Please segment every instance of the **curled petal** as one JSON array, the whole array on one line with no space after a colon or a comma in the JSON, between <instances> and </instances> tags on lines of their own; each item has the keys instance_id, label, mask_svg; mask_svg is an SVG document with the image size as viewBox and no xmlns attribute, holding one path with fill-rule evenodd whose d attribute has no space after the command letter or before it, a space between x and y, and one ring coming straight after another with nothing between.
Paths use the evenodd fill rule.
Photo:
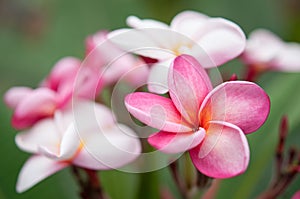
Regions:
<instances>
[{"instance_id":1,"label":"curled petal","mask_svg":"<svg viewBox=\"0 0 300 199\"><path fill-rule=\"evenodd\" d=\"M161 131L152 135L148 138L148 142L154 147L159 150L165 153L179 153L184 152L193 148L201 143L205 136L205 131L204 129L200 129L196 132L178 133L173 133L169 132Z\"/></svg>"},{"instance_id":2,"label":"curled petal","mask_svg":"<svg viewBox=\"0 0 300 199\"><path fill-rule=\"evenodd\" d=\"M30 157L24 165L19 174L17 183L16 188L17 192L20 193L25 191L35 185L49 176L64 168L68 166L68 164L63 162L59 162L49 159L46 157L38 155Z\"/></svg>"},{"instance_id":3,"label":"curled petal","mask_svg":"<svg viewBox=\"0 0 300 199\"><path fill-rule=\"evenodd\" d=\"M57 104L57 100L56 96L54 92L46 88L38 88L30 93L30 95L27 95L19 104L16 108L15 112L14 113L12 123L14 127L20 129L28 127L32 125L37 121L45 117L52 116L56 108Z\"/></svg>"},{"instance_id":4,"label":"curled petal","mask_svg":"<svg viewBox=\"0 0 300 199\"><path fill-rule=\"evenodd\" d=\"M42 145L40 145L39 150L40 153L52 159L63 161L61 160L68 160L72 158L75 154L79 148L80 144L80 139L77 131L76 130L74 125L72 123L63 135L61 142L60 141L59 146L55 147L48 148Z\"/></svg>"},{"instance_id":5,"label":"curled petal","mask_svg":"<svg viewBox=\"0 0 300 199\"><path fill-rule=\"evenodd\" d=\"M212 90L212 86L208 76L206 72L198 62L192 57L188 55L181 55L176 58L173 63L171 67L168 80L169 88L169 92L172 100L177 109L184 117L188 121L196 127L199 125L198 119L198 111L200 108L202 102L207 94Z\"/></svg>"},{"instance_id":6,"label":"curled petal","mask_svg":"<svg viewBox=\"0 0 300 199\"><path fill-rule=\"evenodd\" d=\"M188 125L183 119L180 114L175 107L170 99L153 94L140 92L136 92L126 96L125 100L125 104L128 111L135 117L144 123L150 126L164 131L175 132L190 132L192 129Z\"/></svg>"},{"instance_id":7,"label":"curled petal","mask_svg":"<svg viewBox=\"0 0 300 199\"><path fill-rule=\"evenodd\" d=\"M39 122L31 128L30 129L16 135L15 140L16 143L19 148L25 151L32 153L38 153L39 151L39 146L43 146L49 148L56 148L57 144L60 143L61 136L55 123L53 119L44 119Z\"/></svg>"},{"instance_id":8,"label":"curled petal","mask_svg":"<svg viewBox=\"0 0 300 199\"><path fill-rule=\"evenodd\" d=\"M248 145L247 140L244 134L241 129L236 126L229 123L214 121L216 122L211 122L205 138L201 144L194 148L190 150L190 155L193 163L199 171L206 175L210 177L217 178L230 178L245 172L249 162L249 158L250 154Z\"/></svg>"},{"instance_id":9,"label":"curled petal","mask_svg":"<svg viewBox=\"0 0 300 199\"><path fill-rule=\"evenodd\" d=\"M16 108L21 101L32 92L32 89L27 87L14 87L12 88L11 88L5 93L4 100L6 104L6 105L13 109L17 109Z\"/></svg>"},{"instance_id":10,"label":"curled petal","mask_svg":"<svg viewBox=\"0 0 300 199\"><path fill-rule=\"evenodd\" d=\"M201 106L200 113L200 120L202 125L204 125L209 121L223 121L231 123L241 128L243 132L247 134L256 131L266 120L269 114L270 108L270 100L268 96L262 88L255 84L251 82L241 81L233 81L229 82L226 82L220 85L213 90L205 99Z\"/></svg>"},{"instance_id":11,"label":"curled petal","mask_svg":"<svg viewBox=\"0 0 300 199\"><path fill-rule=\"evenodd\" d=\"M73 161L73 164L83 167L93 169L99 170L110 169L114 169L119 168L129 163L135 159L140 155L141 149L140 141L132 130L126 126L121 124L118 124L109 128L105 128L95 129L87 135L82 135L83 143L83 148L78 154Z\"/></svg>"}]
</instances>

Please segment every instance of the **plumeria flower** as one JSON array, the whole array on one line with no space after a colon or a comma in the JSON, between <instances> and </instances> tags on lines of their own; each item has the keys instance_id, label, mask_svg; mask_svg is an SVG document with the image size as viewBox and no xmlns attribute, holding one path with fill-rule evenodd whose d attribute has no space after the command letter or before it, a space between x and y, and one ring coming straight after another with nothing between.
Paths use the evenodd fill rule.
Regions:
<instances>
[{"instance_id":1,"label":"plumeria flower","mask_svg":"<svg viewBox=\"0 0 300 199\"><path fill-rule=\"evenodd\" d=\"M148 65L140 58L133 55L122 50L108 40L107 37L108 31L100 31L86 38L86 57L83 63L84 67L88 67L93 69L96 73L100 73L103 80L103 85L110 85L120 80L121 78L132 85L140 85L148 77L149 71Z\"/></svg>"},{"instance_id":2,"label":"plumeria flower","mask_svg":"<svg viewBox=\"0 0 300 199\"><path fill-rule=\"evenodd\" d=\"M74 103L74 108L63 112L56 111L54 117L45 119L38 122L31 128L21 133L16 136L16 142L19 148L34 155L27 160L19 174L16 188L19 193L25 191L44 179L58 171L70 165L74 165L85 168L96 170L116 169L132 161L139 156L141 149L139 140L131 129L124 125L115 123L113 114L108 108L102 105L87 101L80 101Z\"/></svg>"},{"instance_id":3,"label":"plumeria flower","mask_svg":"<svg viewBox=\"0 0 300 199\"><path fill-rule=\"evenodd\" d=\"M168 153L177 153L189 151L193 163L199 171L208 176L215 178L226 178L235 176L242 173L246 170L249 160L249 148L245 134L251 133L257 130L265 121L269 113L270 103L268 95L257 85L253 83L244 81L235 81L225 82L213 89L207 73L195 59L188 55L181 55L176 58L171 67L168 79L170 99L154 94L142 92L130 93L125 99L125 104L128 110L131 114L142 122L154 128L161 129L158 133L153 134L148 138L148 142L154 147L163 152Z\"/></svg>"},{"instance_id":4,"label":"plumeria flower","mask_svg":"<svg viewBox=\"0 0 300 199\"><path fill-rule=\"evenodd\" d=\"M300 191L297 191L292 197L291 199L300 199Z\"/></svg>"},{"instance_id":5,"label":"plumeria flower","mask_svg":"<svg viewBox=\"0 0 300 199\"><path fill-rule=\"evenodd\" d=\"M48 117L52 117L54 113L57 109L63 109L69 106L71 100L74 95L79 98L90 99L94 97L95 93L99 92L100 88L97 88L97 76L88 68L81 69L81 62L79 59L71 57L67 57L58 61L49 75L42 83L40 87L34 89L26 87L14 87L8 90L5 95L4 98L7 105L15 111L12 118L12 126L18 129L28 128L41 119Z\"/></svg>"},{"instance_id":6,"label":"plumeria flower","mask_svg":"<svg viewBox=\"0 0 300 199\"><path fill-rule=\"evenodd\" d=\"M176 56L183 54L188 54L193 56L206 68L216 67L238 56L244 49L246 40L243 32L239 26L228 20L221 18L212 18L200 13L192 11L184 11L174 17L170 25L150 19L146 19L142 20L134 16L127 17L127 24L134 29L121 29L113 31L109 35L110 40L125 50L130 51L136 54L159 60L159 63L153 65L150 72L148 82L148 87L151 92L164 93L168 91L167 76L168 78L168 69L170 64Z\"/></svg>"},{"instance_id":7,"label":"plumeria flower","mask_svg":"<svg viewBox=\"0 0 300 199\"><path fill-rule=\"evenodd\" d=\"M271 32L267 30L263 29L257 29L250 34L247 43L246 48L244 52L241 57L245 63L259 72L265 70L274 70L287 72L291 72L300 71L300 44L291 42L292 43L286 43L277 36Z\"/></svg>"}]
</instances>

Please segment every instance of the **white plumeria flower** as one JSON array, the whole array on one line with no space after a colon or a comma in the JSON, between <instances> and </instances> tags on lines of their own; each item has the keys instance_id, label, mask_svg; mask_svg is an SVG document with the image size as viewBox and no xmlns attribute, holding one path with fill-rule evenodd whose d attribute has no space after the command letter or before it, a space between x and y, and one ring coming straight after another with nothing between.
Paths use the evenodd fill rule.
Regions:
<instances>
[{"instance_id":1,"label":"white plumeria flower","mask_svg":"<svg viewBox=\"0 0 300 199\"><path fill-rule=\"evenodd\" d=\"M89 101L82 101L74 103L74 109L64 112L56 111L54 118L43 119L30 129L17 135L16 142L19 148L30 153L34 154L24 165L20 172L16 188L18 192L23 192L54 173L70 165L74 165L85 168L99 170L115 169L121 167L137 158L141 151L140 142L133 131L124 125L115 123L112 112L105 106Z\"/></svg>"},{"instance_id":2,"label":"white plumeria flower","mask_svg":"<svg viewBox=\"0 0 300 199\"><path fill-rule=\"evenodd\" d=\"M192 11L184 11L174 17L170 25L150 19L142 20L134 16L127 17L127 24L134 29L121 29L113 31L108 35L112 42L113 42L123 49L143 56L153 58L160 61L152 66L148 80L148 87L150 91L158 93L164 93L168 91L167 80L168 68L175 57L182 54L188 54L194 56L204 68L209 68L218 66L238 56L244 49L246 40L243 32L239 26L228 20L221 18L212 18L200 13Z\"/></svg>"},{"instance_id":3,"label":"white plumeria flower","mask_svg":"<svg viewBox=\"0 0 300 199\"><path fill-rule=\"evenodd\" d=\"M258 29L250 33L245 50L241 57L245 63L259 71L268 69L282 71L287 72L291 72L300 71L300 44L292 42L288 43L284 42L277 36L273 33L267 30L263 29Z\"/></svg>"}]
</instances>

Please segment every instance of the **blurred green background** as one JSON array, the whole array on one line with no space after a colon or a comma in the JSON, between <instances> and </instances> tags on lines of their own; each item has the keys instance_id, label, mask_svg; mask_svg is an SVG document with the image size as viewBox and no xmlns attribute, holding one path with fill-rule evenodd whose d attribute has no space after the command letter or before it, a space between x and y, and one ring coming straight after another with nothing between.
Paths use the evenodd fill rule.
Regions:
<instances>
[{"instance_id":1,"label":"blurred green background","mask_svg":"<svg viewBox=\"0 0 300 199\"><path fill-rule=\"evenodd\" d=\"M196 10L212 16L221 16L229 19L240 25L246 34L255 29L261 27L267 28L276 33L285 40L300 42L300 0L294 0L185 0L89 0L85 1L79 0L25 0L0 0L0 95L2 96L9 87L22 85L35 87L47 73L57 60L65 56L76 56L82 58L84 53L84 40L86 36L102 29L113 29L125 27L125 20L128 15L136 15L142 18L153 18L168 22L180 11L188 9ZM273 170L273 152L276 146L278 126L281 117L284 113L289 116L290 130L288 144L300 147L300 74L274 73L265 74L259 79L259 83L270 95L272 104L271 115L263 128L256 133L248 136L251 150L251 161L247 172L239 177L222 181L217 198L232 198L239 199L255 198L261 191L267 187ZM16 194L15 185L18 173L25 161L29 156L17 149L14 143L15 130L10 127L11 111L6 108L2 102L0 106L0 163L0 199L29 199L37 198L50 199L77 198L78 189L68 168L47 179L30 190L22 194ZM168 186L176 193L175 187L171 180L168 169L163 169L159 171L146 174L128 174L120 172L110 171L101 172L103 186L112 199L158 198L158 188ZM230 74L241 70L241 64L237 61L233 61L220 68L222 72ZM289 198L296 190L300 189L300 178L298 177L281 198Z\"/></svg>"}]
</instances>

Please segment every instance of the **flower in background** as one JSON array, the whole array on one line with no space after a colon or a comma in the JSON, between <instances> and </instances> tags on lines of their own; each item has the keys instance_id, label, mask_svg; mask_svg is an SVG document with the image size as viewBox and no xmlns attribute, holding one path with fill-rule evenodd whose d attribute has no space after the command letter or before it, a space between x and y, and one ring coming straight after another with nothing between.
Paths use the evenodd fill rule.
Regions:
<instances>
[{"instance_id":1,"label":"flower in background","mask_svg":"<svg viewBox=\"0 0 300 199\"><path fill-rule=\"evenodd\" d=\"M86 48L86 57L83 63L83 66L91 69L100 75L104 85L110 85L116 83L121 78L131 85L135 85L140 86L147 78L149 71L148 65L140 58L133 55L122 50L112 43L107 39L108 31L100 31L88 37L87 37L85 42Z\"/></svg>"},{"instance_id":2,"label":"flower in background","mask_svg":"<svg viewBox=\"0 0 300 199\"><path fill-rule=\"evenodd\" d=\"M300 199L300 191L297 191L292 197L291 199Z\"/></svg>"},{"instance_id":3,"label":"flower in background","mask_svg":"<svg viewBox=\"0 0 300 199\"><path fill-rule=\"evenodd\" d=\"M21 133L16 136L16 143L20 149L35 154L27 160L20 172L17 184L17 191L21 192L25 191L44 179L56 172L70 165L74 165L85 168L96 170L116 169L132 161L139 156L141 149L140 143L134 132L126 126L121 124L115 124L112 112L106 107L102 105L87 101L74 102L74 109L69 109L65 111L56 111L53 118L48 118L41 120L28 130Z\"/></svg>"},{"instance_id":4,"label":"flower in background","mask_svg":"<svg viewBox=\"0 0 300 199\"><path fill-rule=\"evenodd\" d=\"M160 61L153 65L150 72L148 80L148 87L151 92L164 93L168 91L167 78L169 65L176 56L183 54L188 54L194 56L201 64L204 68L209 68L218 66L238 56L244 49L246 40L243 32L238 25L228 20L221 18L212 18L200 13L192 11L184 11L175 16L171 22L170 26L161 22L150 19L142 20L134 16L127 17L127 24L135 29L121 29L113 31L109 34L109 39L123 49L145 57L149 57Z\"/></svg>"},{"instance_id":5,"label":"flower in background","mask_svg":"<svg viewBox=\"0 0 300 199\"><path fill-rule=\"evenodd\" d=\"M300 44L291 42L290 43L286 43L270 31L263 29L259 29L252 32L249 36L245 50L241 57L244 62L250 67L254 69L255 71L260 72L266 70L274 70L286 72L293 72L300 71Z\"/></svg>"},{"instance_id":6,"label":"flower in background","mask_svg":"<svg viewBox=\"0 0 300 199\"><path fill-rule=\"evenodd\" d=\"M175 59L171 67L168 79L169 89L171 99L154 94L148 93L138 92L130 94L125 98L125 104L129 112L135 117L144 123L155 128L160 129L160 132L152 135L148 138L149 143L157 149L166 153L180 153L188 150L194 165L196 166L199 171L208 176L216 178L226 178L235 176L244 172L248 165L250 153L247 141L245 134L251 133L257 130L265 121L269 113L270 107L270 103L268 95L257 85L253 83L244 81L231 81L222 84L213 89L207 73L195 59L188 55L181 55Z\"/></svg>"},{"instance_id":7,"label":"flower in background","mask_svg":"<svg viewBox=\"0 0 300 199\"><path fill-rule=\"evenodd\" d=\"M78 98L91 99L101 90L101 86L98 86L98 76L89 69L87 68L81 68L81 62L79 59L72 57L65 57L57 62L49 75L41 84L38 88L34 89L26 87L13 87L6 92L4 99L7 105L14 110L12 121L13 128L21 129L28 128L41 119L53 116L55 111L59 109L63 109L69 106L72 98L74 95Z\"/></svg>"}]
</instances>

